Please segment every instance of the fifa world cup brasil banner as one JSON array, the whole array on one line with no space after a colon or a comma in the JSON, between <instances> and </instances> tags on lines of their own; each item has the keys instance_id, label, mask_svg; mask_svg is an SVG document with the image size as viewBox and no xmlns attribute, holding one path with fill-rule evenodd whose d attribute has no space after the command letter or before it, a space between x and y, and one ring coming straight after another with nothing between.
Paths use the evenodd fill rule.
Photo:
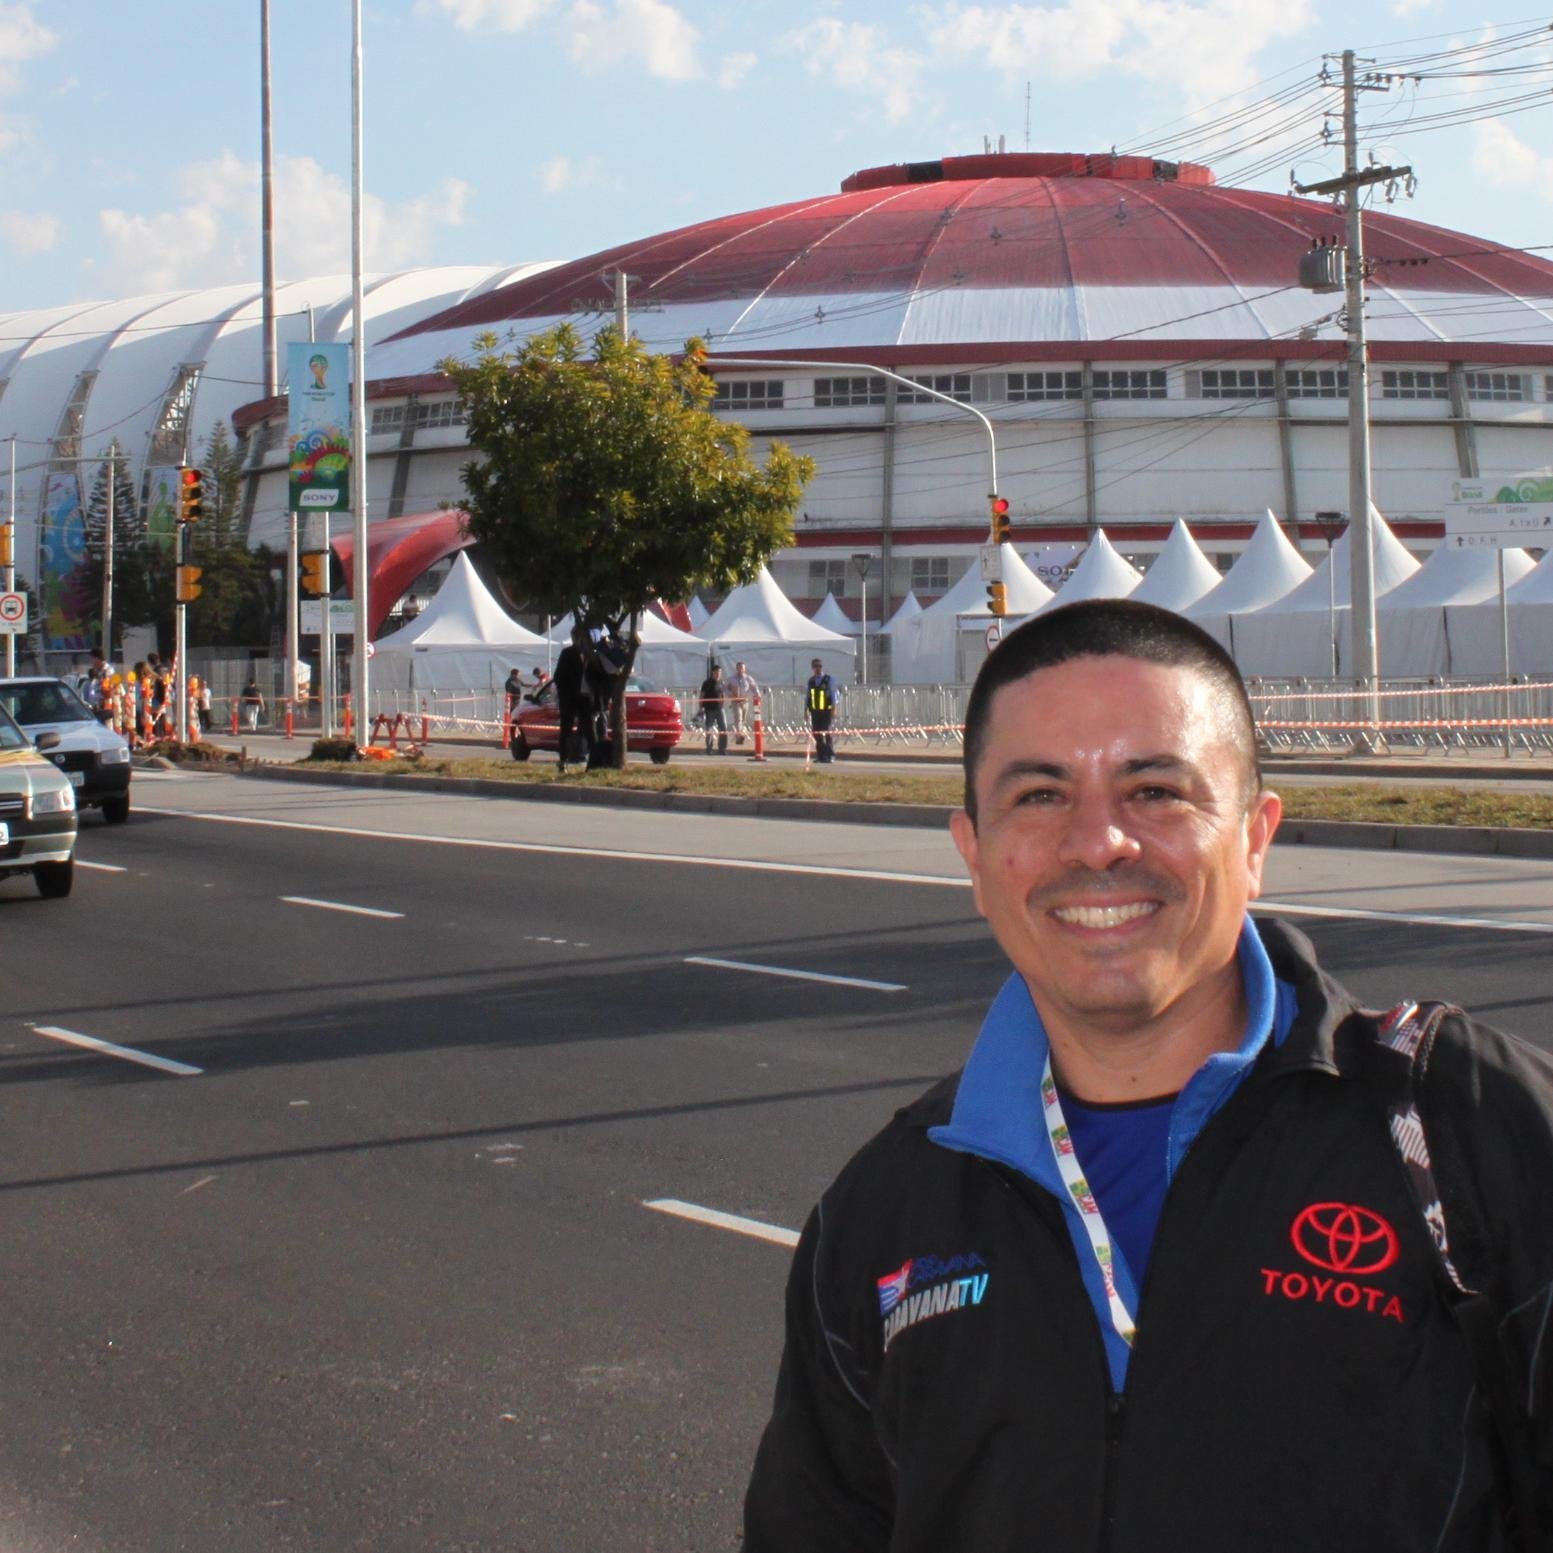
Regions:
<instances>
[{"instance_id":1,"label":"fifa world cup brasil banner","mask_svg":"<svg viewBox=\"0 0 1553 1553\"><path fill-rule=\"evenodd\" d=\"M51 469L46 476L40 536L41 603L46 649L52 651L85 651L91 647L96 614L88 560L85 523L79 481L73 468Z\"/></svg>"},{"instance_id":2,"label":"fifa world cup brasil banner","mask_svg":"<svg viewBox=\"0 0 1553 1553\"><path fill-rule=\"evenodd\" d=\"M349 511L349 481L351 460L348 345L293 342L286 347L289 394L289 503L291 511Z\"/></svg>"}]
</instances>

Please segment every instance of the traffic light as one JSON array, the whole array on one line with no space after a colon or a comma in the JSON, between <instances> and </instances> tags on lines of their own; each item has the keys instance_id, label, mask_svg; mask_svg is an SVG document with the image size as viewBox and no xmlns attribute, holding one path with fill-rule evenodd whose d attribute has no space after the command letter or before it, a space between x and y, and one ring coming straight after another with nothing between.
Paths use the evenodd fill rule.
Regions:
<instances>
[{"instance_id":1,"label":"traffic light","mask_svg":"<svg viewBox=\"0 0 1553 1553\"><path fill-rule=\"evenodd\" d=\"M986 587L989 611L993 615L999 617L1005 616L1007 611L1006 585L1002 581L988 582Z\"/></svg>"},{"instance_id":2,"label":"traffic light","mask_svg":"<svg viewBox=\"0 0 1553 1553\"><path fill-rule=\"evenodd\" d=\"M178 604L185 605L194 602L201 594L200 580L203 568L190 564L179 564L176 569L176 600Z\"/></svg>"},{"instance_id":3,"label":"traffic light","mask_svg":"<svg viewBox=\"0 0 1553 1553\"><path fill-rule=\"evenodd\" d=\"M179 490L177 521L184 523L197 521L202 517L203 505L203 471L197 468L183 467L178 472Z\"/></svg>"},{"instance_id":4,"label":"traffic light","mask_svg":"<svg viewBox=\"0 0 1553 1553\"><path fill-rule=\"evenodd\" d=\"M316 597L326 597L331 591L330 568L330 551L304 552L301 556L301 581L303 590Z\"/></svg>"},{"instance_id":5,"label":"traffic light","mask_svg":"<svg viewBox=\"0 0 1553 1553\"><path fill-rule=\"evenodd\" d=\"M14 530L14 524L7 523L0 526L0 566L9 567L14 564L13 542Z\"/></svg>"},{"instance_id":6,"label":"traffic light","mask_svg":"<svg viewBox=\"0 0 1553 1553\"><path fill-rule=\"evenodd\" d=\"M989 496L990 526L990 536L992 544L1001 545L1009 541L1010 531L1010 501L994 493Z\"/></svg>"}]
</instances>

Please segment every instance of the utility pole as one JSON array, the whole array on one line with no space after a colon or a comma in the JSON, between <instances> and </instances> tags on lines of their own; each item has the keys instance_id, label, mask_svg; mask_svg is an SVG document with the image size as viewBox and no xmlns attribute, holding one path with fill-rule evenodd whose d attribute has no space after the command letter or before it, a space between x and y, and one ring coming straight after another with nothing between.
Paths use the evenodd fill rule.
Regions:
<instances>
[{"instance_id":1,"label":"utility pole","mask_svg":"<svg viewBox=\"0 0 1553 1553\"><path fill-rule=\"evenodd\" d=\"M274 250L273 149L271 97L269 0L260 0L261 102L261 170L263 391L265 399L273 398L277 392Z\"/></svg>"},{"instance_id":2,"label":"utility pole","mask_svg":"<svg viewBox=\"0 0 1553 1553\"><path fill-rule=\"evenodd\" d=\"M361 0L353 0L352 132L352 280L353 306L352 355L352 447L351 480L354 539L352 567L354 630L351 679L354 700L355 736L358 744L365 743L370 728L369 687L369 596L370 564L368 552L365 330L363 274L363 69Z\"/></svg>"},{"instance_id":3,"label":"utility pole","mask_svg":"<svg viewBox=\"0 0 1553 1553\"><path fill-rule=\"evenodd\" d=\"M10 470L8 522L3 549L5 563L3 569L3 588L7 593L15 591L14 545L16 530L16 434L10 435ZM4 637L5 649L4 656L6 677L14 677L16 672L15 649L15 634L7 632Z\"/></svg>"},{"instance_id":4,"label":"utility pole","mask_svg":"<svg viewBox=\"0 0 1553 1553\"><path fill-rule=\"evenodd\" d=\"M616 329L623 344L629 337L628 286L629 278L624 270L617 268L614 273L614 298Z\"/></svg>"},{"instance_id":5,"label":"utility pole","mask_svg":"<svg viewBox=\"0 0 1553 1553\"><path fill-rule=\"evenodd\" d=\"M117 466L116 444L111 444L109 449L103 560L101 652L104 662L111 664L114 660L112 648L112 604L114 581L115 515L115 493Z\"/></svg>"},{"instance_id":6,"label":"utility pole","mask_svg":"<svg viewBox=\"0 0 1553 1553\"><path fill-rule=\"evenodd\" d=\"M1361 172L1357 160L1357 97L1360 90L1387 90L1386 82L1357 82L1355 51L1346 49L1342 55L1344 174L1340 177L1309 185L1295 184L1296 193L1343 195L1346 218L1345 291L1348 377L1350 615L1354 678L1367 693L1368 721L1378 721L1377 677L1378 663L1374 568L1374 529L1372 518L1368 364L1364 314L1365 261L1360 190L1378 183L1391 183L1411 176L1411 167L1373 166ZM1357 742L1369 748L1373 736L1362 732Z\"/></svg>"}]
</instances>

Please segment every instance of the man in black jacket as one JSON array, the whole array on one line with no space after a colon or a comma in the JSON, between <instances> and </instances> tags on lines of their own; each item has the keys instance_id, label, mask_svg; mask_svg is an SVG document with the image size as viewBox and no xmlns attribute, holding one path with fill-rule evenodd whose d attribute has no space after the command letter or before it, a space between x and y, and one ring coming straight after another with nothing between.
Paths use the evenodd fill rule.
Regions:
<instances>
[{"instance_id":1,"label":"man in black jacket","mask_svg":"<svg viewBox=\"0 0 1553 1553\"><path fill-rule=\"evenodd\" d=\"M1231 659L1191 624L1152 607L1108 600L1055 609L1012 634L987 661L967 707L965 809L951 823L983 913L1013 965L964 1069L904 1110L843 1172L809 1219L790 1276L783 1367L746 1502L746 1553L1089 1553L1419 1553L1485 1553L1550 1545L1508 1529L1509 1481L1425 1223L1371 1076L1370 1053L1408 1023L1367 1014L1320 971L1300 934L1248 918L1281 807L1260 782L1250 707ZM1553 1175L1553 1066L1541 1054L1456 1016L1439 1028L1422 1108L1428 1133L1452 1136L1488 1232L1495 1308L1531 1467L1530 1495L1546 1511L1550 1457L1546 1327L1553 1298L1553 1240L1545 1200Z\"/></svg>"}]
</instances>

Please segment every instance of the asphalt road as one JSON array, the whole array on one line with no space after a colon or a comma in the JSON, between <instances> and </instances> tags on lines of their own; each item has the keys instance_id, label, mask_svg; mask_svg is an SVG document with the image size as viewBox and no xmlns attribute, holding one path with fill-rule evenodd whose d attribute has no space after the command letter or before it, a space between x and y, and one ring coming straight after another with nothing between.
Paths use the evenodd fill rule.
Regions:
<instances>
[{"instance_id":1,"label":"asphalt road","mask_svg":"<svg viewBox=\"0 0 1553 1553\"><path fill-rule=\"evenodd\" d=\"M290 786L223 777L136 777L136 815L116 829L85 819L76 892L66 903L37 901L27 880L0 883L0 1088L7 1315L0 1357L0 1553L224 1553L372 1549L390 1553L718 1550L736 1546L739 1498L774 1376L787 1252L781 1241L647 1209L666 1198L792 1231L841 1161L901 1103L961 1060L1002 970L945 837L934 832L656 814ZM1409 994L1455 997L1507 1028L1549 1045L1553 865L1292 848L1274 852L1270 897L1295 911L1334 971L1378 1004ZM200 1071L183 1074L70 1044L45 1029L89 1037Z\"/></svg>"}]
</instances>

